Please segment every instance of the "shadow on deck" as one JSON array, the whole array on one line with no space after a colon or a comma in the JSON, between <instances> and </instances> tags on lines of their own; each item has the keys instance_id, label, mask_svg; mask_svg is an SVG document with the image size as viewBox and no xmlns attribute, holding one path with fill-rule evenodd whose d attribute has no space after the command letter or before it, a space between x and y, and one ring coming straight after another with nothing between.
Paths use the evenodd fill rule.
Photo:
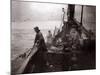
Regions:
<instances>
[{"instance_id":1,"label":"shadow on deck","mask_svg":"<svg viewBox=\"0 0 100 75\"><path fill-rule=\"evenodd\" d=\"M45 64L41 62L36 62L40 65L37 65L37 66L33 63L32 62L28 64L23 73L23 74L30 73L39 73L50 72L54 72L67 71L80 70L84 70L95 69L96 68L95 61L95 52L91 51L93 52L82 52L82 51L78 53L69 52L65 53L51 53L47 52L43 55L45 55L44 58L46 61L46 63Z\"/></svg>"}]
</instances>

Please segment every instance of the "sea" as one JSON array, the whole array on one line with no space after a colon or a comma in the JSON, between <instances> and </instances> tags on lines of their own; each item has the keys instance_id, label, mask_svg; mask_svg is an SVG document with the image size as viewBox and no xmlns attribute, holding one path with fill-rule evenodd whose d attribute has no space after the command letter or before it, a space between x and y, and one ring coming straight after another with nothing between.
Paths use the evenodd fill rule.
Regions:
<instances>
[{"instance_id":1,"label":"sea","mask_svg":"<svg viewBox=\"0 0 100 75\"><path fill-rule=\"evenodd\" d=\"M38 26L42 33L45 39L46 42L46 37L48 33L48 30L52 30L51 31L53 35L55 27L59 28L61 24L61 21L38 21L32 22L28 21L26 22L11 22L11 60L13 60L18 56L21 54L22 54L29 49L32 48L32 47L34 43L35 36L36 34L34 30L34 27ZM94 32L95 30L94 26L95 28L95 23L88 23L84 24L87 29L89 29L89 28L93 30Z\"/></svg>"},{"instance_id":2,"label":"sea","mask_svg":"<svg viewBox=\"0 0 100 75\"><path fill-rule=\"evenodd\" d=\"M58 29L61 24L61 22L59 21L36 21L34 22L12 22L11 25L11 60L13 60L19 55L23 53L29 49L32 48L32 47L34 43L35 36L36 34L34 30L34 27L38 26L42 33L45 39L46 42L46 37L48 33L48 31L49 29L52 33L52 35L56 26Z\"/></svg>"}]
</instances>

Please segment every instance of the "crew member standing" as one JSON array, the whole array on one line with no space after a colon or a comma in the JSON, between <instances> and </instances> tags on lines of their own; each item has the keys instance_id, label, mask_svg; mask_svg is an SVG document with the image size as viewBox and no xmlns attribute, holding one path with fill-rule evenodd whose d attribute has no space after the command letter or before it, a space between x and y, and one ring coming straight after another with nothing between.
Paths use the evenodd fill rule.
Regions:
<instances>
[{"instance_id":1,"label":"crew member standing","mask_svg":"<svg viewBox=\"0 0 100 75\"><path fill-rule=\"evenodd\" d=\"M68 15L64 8L62 8L62 21L64 25L65 25L68 20Z\"/></svg>"},{"instance_id":2,"label":"crew member standing","mask_svg":"<svg viewBox=\"0 0 100 75\"><path fill-rule=\"evenodd\" d=\"M65 36L68 32L69 28L68 27L68 22L67 24L68 20L68 15L67 10L66 12L64 8L62 8L62 17L61 15L62 19L62 30L63 34L62 32L62 38L65 39Z\"/></svg>"},{"instance_id":3,"label":"crew member standing","mask_svg":"<svg viewBox=\"0 0 100 75\"><path fill-rule=\"evenodd\" d=\"M47 42L46 42L48 47L50 47L52 43L52 34L50 30L48 32L47 38Z\"/></svg>"}]
</instances>

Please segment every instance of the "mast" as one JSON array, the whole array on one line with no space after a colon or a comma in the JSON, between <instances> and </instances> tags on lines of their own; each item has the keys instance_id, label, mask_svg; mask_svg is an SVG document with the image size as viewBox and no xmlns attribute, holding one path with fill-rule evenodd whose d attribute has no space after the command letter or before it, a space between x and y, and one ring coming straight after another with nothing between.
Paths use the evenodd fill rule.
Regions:
<instances>
[{"instance_id":1,"label":"mast","mask_svg":"<svg viewBox=\"0 0 100 75\"><path fill-rule=\"evenodd\" d=\"M81 15L81 19L80 23L82 26L83 14L83 4L82 6Z\"/></svg>"},{"instance_id":2,"label":"mast","mask_svg":"<svg viewBox=\"0 0 100 75\"><path fill-rule=\"evenodd\" d=\"M68 4L68 14L67 12L68 17L68 21L71 20L73 20L75 11L75 5L71 4Z\"/></svg>"},{"instance_id":3,"label":"mast","mask_svg":"<svg viewBox=\"0 0 100 75\"><path fill-rule=\"evenodd\" d=\"M88 31L83 25L83 10L84 6L82 5L81 15L81 19L80 24L82 28L82 30L88 38L90 35Z\"/></svg>"}]
</instances>

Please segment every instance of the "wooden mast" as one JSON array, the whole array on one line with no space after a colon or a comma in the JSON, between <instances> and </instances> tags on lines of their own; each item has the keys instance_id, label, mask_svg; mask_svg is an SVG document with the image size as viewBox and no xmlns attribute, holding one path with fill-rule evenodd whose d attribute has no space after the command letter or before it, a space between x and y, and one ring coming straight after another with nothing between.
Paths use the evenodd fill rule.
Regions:
<instances>
[{"instance_id":1,"label":"wooden mast","mask_svg":"<svg viewBox=\"0 0 100 75\"><path fill-rule=\"evenodd\" d=\"M82 6L81 15L81 19L80 23L82 26L83 14L83 4Z\"/></svg>"},{"instance_id":2,"label":"wooden mast","mask_svg":"<svg viewBox=\"0 0 100 75\"><path fill-rule=\"evenodd\" d=\"M71 4L68 4L68 14L67 12L68 17L68 21L73 20L75 11L75 5Z\"/></svg>"}]
</instances>

